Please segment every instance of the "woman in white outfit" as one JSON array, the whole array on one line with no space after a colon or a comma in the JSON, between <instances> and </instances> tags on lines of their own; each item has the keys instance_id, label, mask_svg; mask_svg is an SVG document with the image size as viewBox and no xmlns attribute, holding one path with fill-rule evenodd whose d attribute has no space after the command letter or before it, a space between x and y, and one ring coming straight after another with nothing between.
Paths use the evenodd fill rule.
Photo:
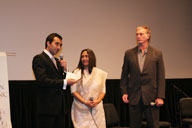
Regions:
<instances>
[{"instance_id":1,"label":"woman in white outfit","mask_svg":"<svg viewBox=\"0 0 192 128\"><path fill-rule=\"evenodd\" d=\"M106 128L105 116L103 107L103 103L102 101L105 95L106 91L106 84L107 73L103 71L100 69L96 68L96 58L94 52L90 49L85 49L81 51L81 53L80 58L78 66L74 71L75 74L77 74L81 75L81 78L75 85L71 86L71 92L74 97L74 101L73 101L71 114L72 118L72 121L75 128Z\"/></svg>"}]
</instances>

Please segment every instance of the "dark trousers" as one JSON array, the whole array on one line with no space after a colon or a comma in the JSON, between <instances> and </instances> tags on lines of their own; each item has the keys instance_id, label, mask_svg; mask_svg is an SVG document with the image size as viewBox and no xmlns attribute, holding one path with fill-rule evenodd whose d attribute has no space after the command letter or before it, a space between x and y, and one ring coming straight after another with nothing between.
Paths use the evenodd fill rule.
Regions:
<instances>
[{"instance_id":1,"label":"dark trousers","mask_svg":"<svg viewBox=\"0 0 192 128\"><path fill-rule=\"evenodd\" d=\"M142 124L143 116L143 114L147 122L147 128L159 128L159 108L150 106L148 105L144 105L142 101L142 98L139 103L140 104L134 105L129 105L129 114L130 124L130 128L141 128Z\"/></svg>"},{"instance_id":2,"label":"dark trousers","mask_svg":"<svg viewBox=\"0 0 192 128\"><path fill-rule=\"evenodd\" d=\"M50 115L39 115L38 118L38 128L67 128L67 122L68 124L67 115L64 115L63 113L61 114L56 116Z\"/></svg>"}]
</instances>

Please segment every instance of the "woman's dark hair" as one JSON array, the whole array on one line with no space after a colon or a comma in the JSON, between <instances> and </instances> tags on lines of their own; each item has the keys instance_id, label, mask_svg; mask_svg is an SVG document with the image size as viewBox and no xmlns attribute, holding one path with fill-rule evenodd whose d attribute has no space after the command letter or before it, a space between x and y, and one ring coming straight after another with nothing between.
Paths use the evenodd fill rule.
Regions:
<instances>
[{"instance_id":1,"label":"woman's dark hair","mask_svg":"<svg viewBox=\"0 0 192 128\"><path fill-rule=\"evenodd\" d=\"M47 48L47 43L49 40L50 44L51 44L54 39L54 37L57 37L62 40L62 36L56 33L52 33L49 35L48 36L46 39L45 44L45 48Z\"/></svg>"},{"instance_id":2,"label":"woman's dark hair","mask_svg":"<svg viewBox=\"0 0 192 128\"><path fill-rule=\"evenodd\" d=\"M84 51L88 51L87 52L89 58L89 62L88 69L89 73L91 73L94 66L95 68L96 66L96 58L94 52L90 49L84 49L81 51L79 63L77 68L81 69L81 70L83 74L84 66L81 60L82 56L82 54Z\"/></svg>"}]
</instances>

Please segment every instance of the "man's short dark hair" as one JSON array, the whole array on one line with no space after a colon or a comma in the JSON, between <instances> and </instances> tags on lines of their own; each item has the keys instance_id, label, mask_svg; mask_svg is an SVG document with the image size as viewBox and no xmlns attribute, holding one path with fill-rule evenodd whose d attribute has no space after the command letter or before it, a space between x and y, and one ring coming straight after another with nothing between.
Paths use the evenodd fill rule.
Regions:
<instances>
[{"instance_id":1,"label":"man's short dark hair","mask_svg":"<svg viewBox=\"0 0 192 128\"><path fill-rule=\"evenodd\" d=\"M56 33L52 33L49 35L48 36L46 39L45 44L45 48L47 48L47 43L49 40L50 44L51 44L54 39L54 37L57 37L62 40L62 36Z\"/></svg>"}]
</instances>

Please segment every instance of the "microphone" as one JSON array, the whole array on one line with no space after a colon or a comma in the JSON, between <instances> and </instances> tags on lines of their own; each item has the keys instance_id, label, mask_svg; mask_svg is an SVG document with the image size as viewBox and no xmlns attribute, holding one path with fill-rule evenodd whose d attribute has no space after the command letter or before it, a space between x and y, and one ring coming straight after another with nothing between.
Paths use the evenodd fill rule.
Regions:
<instances>
[{"instance_id":1,"label":"microphone","mask_svg":"<svg viewBox=\"0 0 192 128\"><path fill-rule=\"evenodd\" d=\"M62 60L63 60L63 54L60 54L59 59ZM64 72L64 67L62 67L62 71Z\"/></svg>"},{"instance_id":2,"label":"microphone","mask_svg":"<svg viewBox=\"0 0 192 128\"><path fill-rule=\"evenodd\" d=\"M63 54L59 54L61 55L59 56L60 60L63 60Z\"/></svg>"},{"instance_id":3,"label":"microphone","mask_svg":"<svg viewBox=\"0 0 192 128\"><path fill-rule=\"evenodd\" d=\"M92 108L90 108L90 112L93 120L97 128L98 128L98 126L92 114ZM90 96L89 101L93 101L94 99L95 98L91 97Z\"/></svg>"},{"instance_id":4,"label":"microphone","mask_svg":"<svg viewBox=\"0 0 192 128\"><path fill-rule=\"evenodd\" d=\"M90 96L89 101L93 101L93 99L95 98L91 97ZM92 113L92 108L90 108L90 112Z\"/></svg>"},{"instance_id":5,"label":"microphone","mask_svg":"<svg viewBox=\"0 0 192 128\"><path fill-rule=\"evenodd\" d=\"M95 98L91 97L89 99L90 101L94 101L92 100Z\"/></svg>"},{"instance_id":6,"label":"microphone","mask_svg":"<svg viewBox=\"0 0 192 128\"><path fill-rule=\"evenodd\" d=\"M157 104L154 102L150 102L150 103L151 106L155 106Z\"/></svg>"}]
</instances>

